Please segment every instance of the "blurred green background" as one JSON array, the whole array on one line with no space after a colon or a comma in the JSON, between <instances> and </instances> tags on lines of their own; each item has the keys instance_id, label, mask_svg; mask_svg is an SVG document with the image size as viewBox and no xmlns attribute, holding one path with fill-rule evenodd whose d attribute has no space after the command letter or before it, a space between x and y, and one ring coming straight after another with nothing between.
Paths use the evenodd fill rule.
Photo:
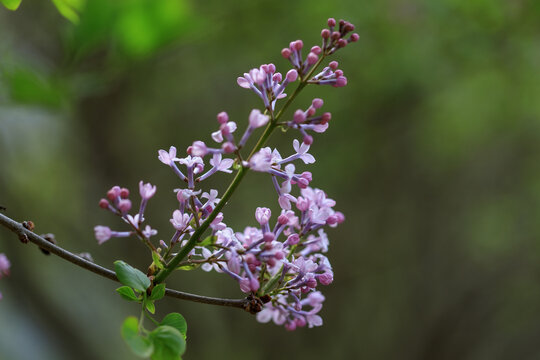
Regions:
<instances>
[{"instance_id":1,"label":"blurred green background","mask_svg":"<svg viewBox=\"0 0 540 360\"><path fill-rule=\"evenodd\" d=\"M335 282L325 290L324 327L289 332L271 324L258 324L252 316L242 311L167 299L158 304L158 317L173 310L184 314L189 323L187 359L540 359L540 2L533 0L236 1L140 0L55 0L64 17L50 1L24 1L15 13L0 7L0 204L8 207L7 215L19 220L33 219L38 233L54 232L60 245L74 252L90 251L97 263L110 267L118 257L142 268L148 263L146 248L133 239L117 239L98 247L91 228L97 224L120 228L114 217L98 208L97 201L115 183L134 189L141 178L158 185L158 194L149 204L148 219L166 240L172 232L168 220L176 202L171 189L179 186L173 174L157 160L157 150L174 144L181 150L198 138L208 142L216 127L215 115L224 109L238 124L245 124L250 110L261 105L255 95L236 85L236 76L263 63L274 62L282 73L289 69L279 50L299 37L309 46L320 43L319 33L328 17L345 18L355 24L361 40L336 55L350 82L346 88L313 87L306 90L292 108L305 108L314 96L322 97L334 117L326 134L316 136L311 153L316 156L313 185L325 189L348 219L339 229L330 231L330 258L335 270ZM5 359L132 359L119 334L122 319L139 312L137 305L123 301L113 290L119 285L89 273L53 256L45 257L32 245L21 246L14 235L0 228L0 248L12 261L12 276L0 280L0 358ZM269 179L260 174L249 175L228 208L227 223L238 230L254 222L254 207L277 204ZM177 273L167 286L211 296L241 297L236 282L223 275L195 272ZM271 137L271 144L291 151L291 135ZM223 191L231 177L218 175L208 185Z\"/></svg>"}]
</instances>

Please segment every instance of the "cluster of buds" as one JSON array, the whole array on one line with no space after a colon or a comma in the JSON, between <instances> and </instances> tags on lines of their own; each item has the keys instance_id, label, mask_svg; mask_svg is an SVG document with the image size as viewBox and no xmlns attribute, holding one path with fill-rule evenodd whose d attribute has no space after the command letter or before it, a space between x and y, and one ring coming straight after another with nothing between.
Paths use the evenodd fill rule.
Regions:
<instances>
[{"instance_id":1,"label":"cluster of buds","mask_svg":"<svg viewBox=\"0 0 540 360\"><path fill-rule=\"evenodd\" d=\"M321 30L322 46L313 46L304 60L302 57L302 50L304 45L302 40L291 41L288 48L282 49L281 53L284 58L288 59L294 68L303 79L318 62L321 56L326 56L334 53L339 49L344 47L351 42L357 42L360 36L355 32L347 38L345 37L354 30L354 25L344 20L339 20L339 29L335 29L336 23L336 19L330 18L328 21L328 29ZM338 87L346 85L340 81Z\"/></svg>"},{"instance_id":2,"label":"cluster of buds","mask_svg":"<svg viewBox=\"0 0 540 360\"><path fill-rule=\"evenodd\" d=\"M112 237L128 237L134 235L138 237L146 243L151 245L149 238L157 234L157 230L153 229L147 224L144 229L142 223L145 221L144 214L148 200L153 197L156 192L156 186L140 181L139 186L139 191L141 199L138 213L134 215L128 214L132 208L132 203L129 198L130 194L129 189L118 186L114 186L107 192L106 197L99 200L99 206L103 209L107 210L118 216L132 228L128 231L114 231L106 226L94 226L95 236L99 244L104 243Z\"/></svg>"},{"instance_id":3,"label":"cluster of buds","mask_svg":"<svg viewBox=\"0 0 540 360\"><path fill-rule=\"evenodd\" d=\"M10 270L11 264L9 260L5 254L4 253L0 253L0 279L5 276L7 276L10 274ZM0 301L3 297L1 291L0 293Z\"/></svg>"},{"instance_id":4,"label":"cluster of buds","mask_svg":"<svg viewBox=\"0 0 540 360\"><path fill-rule=\"evenodd\" d=\"M273 64L265 64L246 73L237 80L238 85L252 90L263 102L264 112L254 108L249 114L246 129L238 142L234 134L238 127L236 122L230 120L227 112L221 112L216 116L220 128L209 136L221 146L211 147L201 140L194 141L186 150L187 157L179 158L175 147L158 151L158 159L173 170L183 186L174 190L178 203L171 215L172 235L169 241L160 240L157 247L151 244L149 235L155 235L155 229L141 230L146 202L155 192L155 187L140 182L141 204L139 213L134 216L127 214L131 208L128 189L113 187L99 205L119 216L133 228L130 232L113 232L108 227L96 226L96 236L100 243L112 237L136 235L145 241L167 266L173 263L183 269L200 267L204 270L226 274L236 281L241 291L259 299L265 304L257 316L259 322L273 321L289 330L305 326L319 326L323 321L318 314L325 298L318 288L333 282L333 271L326 254L329 244L325 227L335 227L345 220L344 214L334 209L335 203L324 191L310 186L313 179L310 171L297 172L294 162L300 160L305 164L312 164L316 159L308 152L314 140L308 131L323 133L328 127L330 113L316 114L323 105L323 99L315 98L306 110L297 110L289 121L277 123L282 111L276 116L274 112L277 100L286 98L285 88L299 77L303 83L297 90L308 84L330 84L337 87L346 85L346 79L334 60L321 73L309 78L324 58L359 37L354 33L345 41L345 36L354 29L353 25L344 21L339 21L339 30L334 31L336 20L328 19L329 28L322 31L323 47L314 46L304 61L301 56L302 40L293 41L282 53L290 61L294 68L287 71L284 79ZM218 172L232 173L233 170L262 172L268 174L277 194L276 198L280 208L279 214L273 218L271 208L259 206L255 211L256 226L247 226L243 231L236 231L226 224L221 209L235 187L231 186L220 200L218 190L200 188L202 182ZM292 145L294 152L283 158L277 148L256 147L246 159L242 158L241 151L255 130L265 126L268 132L278 126L299 130L303 140L294 139ZM199 236L208 229L212 233L204 239Z\"/></svg>"}]
</instances>

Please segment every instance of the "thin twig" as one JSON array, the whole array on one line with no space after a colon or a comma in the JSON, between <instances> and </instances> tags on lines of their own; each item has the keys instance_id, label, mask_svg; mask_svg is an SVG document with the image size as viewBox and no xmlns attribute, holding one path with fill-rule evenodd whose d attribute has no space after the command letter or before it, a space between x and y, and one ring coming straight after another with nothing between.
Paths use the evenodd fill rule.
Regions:
<instances>
[{"instance_id":1,"label":"thin twig","mask_svg":"<svg viewBox=\"0 0 540 360\"><path fill-rule=\"evenodd\" d=\"M19 238L24 237L41 248L46 250L76 265L94 273L114 281L118 281L115 272L85 259L62 248L56 245L51 243L42 237L24 228L22 224L0 213L0 224L19 236ZM247 298L245 299L227 299L210 297L183 292L167 288L165 294L170 297L191 301L215 305L235 307L248 310L251 300Z\"/></svg>"}]
</instances>

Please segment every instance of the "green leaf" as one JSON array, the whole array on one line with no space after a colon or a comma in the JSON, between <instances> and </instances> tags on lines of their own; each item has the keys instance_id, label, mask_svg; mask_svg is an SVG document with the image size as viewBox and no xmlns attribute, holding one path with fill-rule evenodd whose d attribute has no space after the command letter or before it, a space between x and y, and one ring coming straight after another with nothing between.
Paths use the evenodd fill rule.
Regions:
<instances>
[{"instance_id":1,"label":"green leaf","mask_svg":"<svg viewBox=\"0 0 540 360\"><path fill-rule=\"evenodd\" d=\"M151 300L158 300L164 297L165 293L165 284L161 283L161 284L156 285L152 290L151 294L149 298Z\"/></svg>"},{"instance_id":2,"label":"green leaf","mask_svg":"<svg viewBox=\"0 0 540 360\"><path fill-rule=\"evenodd\" d=\"M177 313L173 313L167 314L161 322L160 325L167 325L176 328L186 339L187 329L187 323L185 319L181 314Z\"/></svg>"},{"instance_id":3,"label":"green leaf","mask_svg":"<svg viewBox=\"0 0 540 360\"><path fill-rule=\"evenodd\" d=\"M178 270L188 271L196 269L202 265L198 263L197 264L193 264L180 266L175 269Z\"/></svg>"},{"instance_id":4,"label":"green leaf","mask_svg":"<svg viewBox=\"0 0 540 360\"><path fill-rule=\"evenodd\" d=\"M152 300L146 300L145 305L146 309L151 313L154 314L155 312L155 306Z\"/></svg>"},{"instance_id":5,"label":"green leaf","mask_svg":"<svg viewBox=\"0 0 540 360\"><path fill-rule=\"evenodd\" d=\"M125 319L121 331L122 336L127 344L130 348L133 353L141 357L147 357L151 355L154 350L154 346L152 342L147 338L138 334L138 319L132 316Z\"/></svg>"},{"instance_id":6,"label":"green leaf","mask_svg":"<svg viewBox=\"0 0 540 360\"><path fill-rule=\"evenodd\" d=\"M152 256L153 262L160 270L164 269L164 266L160 259L159 254L158 254L154 251L152 251Z\"/></svg>"},{"instance_id":7,"label":"green leaf","mask_svg":"<svg viewBox=\"0 0 540 360\"><path fill-rule=\"evenodd\" d=\"M16 11L19 6L20 5L22 0L0 0L5 7L9 10Z\"/></svg>"},{"instance_id":8,"label":"green leaf","mask_svg":"<svg viewBox=\"0 0 540 360\"><path fill-rule=\"evenodd\" d=\"M121 283L130 287L136 290L143 292L150 286L150 281L146 275L139 270L134 268L122 261L119 260L114 262L116 275Z\"/></svg>"},{"instance_id":9,"label":"green leaf","mask_svg":"<svg viewBox=\"0 0 540 360\"><path fill-rule=\"evenodd\" d=\"M152 341L154 345L154 351L151 357L152 360L176 360L185 352L186 344L183 336L176 328L166 325L161 325L149 334L149 337Z\"/></svg>"},{"instance_id":10,"label":"green leaf","mask_svg":"<svg viewBox=\"0 0 540 360\"><path fill-rule=\"evenodd\" d=\"M217 236L213 235L210 235L198 244L198 246L206 246L213 245L217 239Z\"/></svg>"},{"instance_id":11,"label":"green leaf","mask_svg":"<svg viewBox=\"0 0 540 360\"><path fill-rule=\"evenodd\" d=\"M73 23L78 24L80 20L79 13L82 9L84 5L85 1L83 0L51 0L56 7L60 14Z\"/></svg>"},{"instance_id":12,"label":"green leaf","mask_svg":"<svg viewBox=\"0 0 540 360\"><path fill-rule=\"evenodd\" d=\"M118 288L115 290L119 293L121 297L129 301L137 301L141 299L135 294L133 289L131 287L127 286L123 286Z\"/></svg>"}]
</instances>

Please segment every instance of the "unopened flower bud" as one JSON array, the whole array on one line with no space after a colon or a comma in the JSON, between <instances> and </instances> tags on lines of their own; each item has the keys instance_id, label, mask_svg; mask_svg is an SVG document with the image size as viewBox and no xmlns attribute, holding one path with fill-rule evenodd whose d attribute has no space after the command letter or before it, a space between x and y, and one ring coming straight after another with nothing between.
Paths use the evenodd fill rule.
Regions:
<instances>
[{"instance_id":1,"label":"unopened flower bud","mask_svg":"<svg viewBox=\"0 0 540 360\"><path fill-rule=\"evenodd\" d=\"M103 198L99 201L99 207L103 209L108 209L109 205L109 201L107 199Z\"/></svg>"},{"instance_id":2,"label":"unopened flower bud","mask_svg":"<svg viewBox=\"0 0 540 360\"><path fill-rule=\"evenodd\" d=\"M313 142L313 137L310 135L305 135L303 139L304 144L309 145L311 145Z\"/></svg>"},{"instance_id":3,"label":"unopened flower bud","mask_svg":"<svg viewBox=\"0 0 540 360\"><path fill-rule=\"evenodd\" d=\"M294 69L290 70L289 70L286 75L286 79L290 82L295 82L298 77L298 72Z\"/></svg>"},{"instance_id":4,"label":"unopened flower bud","mask_svg":"<svg viewBox=\"0 0 540 360\"><path fill-rule=\"evenodd\" d=\"M299 109L294 114L293 119L295 123L299 124L305 121L306 120L306 116L303 111Z\"/></svg>"},{"instance_id":5,"label":"unopened flower bud","mask_svg":"<svg viewBox=\"0 0 540 360\"><path fill-rule=\"evenodd\" d=\"M117 207L122 213L126 213L131 209L132 205L131 201L128 199L121 199L118 203Z\"/></svg>"},{"instance_id":6,"label":"unopened flower bud","mask_svg":"<svg viewBox=\"0 0 540 360\"><path fill-rule=\"evenodd\" d=\"M329 18L327 22L328 26L331 27L335 26L336 24L336 20L333 18Z\"/></svg>"},{"instance_id":7,"label":"unopened flower bud","mask_svg":"<svg viewBox=\"0 0 540 360\"><path fill-rule=\"evenodd\" d=\"M330 31L327 29L323 29L321 32L321 37L324 39L328 39L330 36Z\"/></svg>"},{"instance_id":8,"label":"unopened flower bud","mask_svg":"<svg viewBox=\"0 0 540 360\"><path fill-rule=\"evenodd\" d=\"M359 35L357 33L353 33L350 37L350 42L355 42L359 40Z\"/></svg>"},{"instance_id":9,"label":"unopened flower bud","mask_svg":"<svg viewBox=\"0 0 540 360\"><path fill-rule=\"evenodd\" d=\"M263 237L263 238L266 243L270 243L274 240L275 236L272 232L266 232Z\"/></svg>"},{"instance_id":10,"label":"unopened flower bud","mask_svg":"<svg viewBox=\"0 0 540 360\"><path fill-rule=\"evenodd\" d=\"M288 59L291 55L292 52L291 51L289 48L285 48L283 49L282 49L281 53L284 58Z\"/></svg>"},{"instance_id":11,"label":"unopened flower bud","mask_svg":"<svg viewBox=\"0 0 540 360\"><path fill-rule=\"evenodd\" d=\"M338 78L337 77L335 87L343 87L347 85L347 78L344 76L342 76Z\"/></svg>"},{"instance_id":12,"label":"unopened flower bud","mask_svg":"<svg viewBox=\"0 0 540 360\"><path fill-rule=\"evenodd\" d=\"M325 272L325 273L318 275L318 279L321 284L326 286L327 285L331 284L333 281L333 275L329 272Z\"/></svg>"},{"instance_id":13,"label":"unopened flower bud","mask_svg":"<svg viewBox=\"0 0 540 360\"><path fill-rule=\"evenodd\" d=\"M224 124L228 122L229 120L228 114L225 112L221 112L217 114L217 119L220 124Z\"/></svg>"},{"instance_id":14,"label":"unopened flower bud","mask_svg":"<svg viewBox=\"0 0 540 360\"><path fill-rule=\"evenodd\" d=\"M129 193L130 193L128 189L126 188L121 188L120 193L120 197L124 199L125 199L129 197Z\"/></svg>"},{"instance_id":15,"label":"unopened flower bud","mask_svg":"<svg viewBox=\"0 0 540 360\"><path fill-rule=\"evenodd\" d=\"M194 156L204 157L208 152L208 149L205 143L201 141L194 141L191 147L191 155Z\"/></svg>"},{"instance_id":16,"label":"unopened flower bud","mask_svg":"<svg viewBox=\"0 0 540 360\"><path fill-rule=\"evenodd\" d=\"M338 63L337 61L332 61L329 63L329 67L333 70L336 70L337 69L339 64Z\"/></svg>"},{"instance_id":17,"label":"unopened flower bud","mask_svg":"<svg viewBox=\"0 0 540 360\"><path fill-rule=\"evenodd\" d=\"M107 193L107 198L112 201L118 198L120 195L121 188L118 186L114 186L114 187L110 189Z\"/></svg>"},{"instance_id":18,"label":"unopened flower bud","mask_svg":"<svg viewBox=\"0 0 540 360\"><path fill-rule=\"evenodd\" d=\"M315 53L311 52L310 52L307 57L307 63L310 65L312 65L316 63L318 59L318 57Z\"/></svg>"},{"instance_id":19,"label":"unopened flower bud","mask_svg":"<svg viewBox=\"0 0 540 360\"><path fill-rule=\"evenodd\" d=\"M222 146L222 148L224 151L224 152L228 154L233 153L236 149L235 145L233 143L229 142L225 142Z\"/></svg>"},{"instance_id":20,"label":"unopened flower bud","mask_svg":"<svg viewBox=\"0 0 540 360\"><path fill-rule=\"evenodd\" d=\"M321 48L318 46L313 46L310 51L315 54L318 55L322 52Z\"/></svg>"},{"instance_id":21,"label":"unopened flower bud","mask_svg":"<svg viewBox=\"0 0 540 360\"><path fill-rule=\"evenodd\" d=\"M278 217L278 223L282 225L286 225L289 221L289 219L286 215L282 214Z\"/></svg>"},{"instance_id":22,"label":"unopened flower bud","mask_svg":"<svg viewBox=\"0 0 540 360\"><path fill-rule=\"evenodd\" d=\"M312 102L312 106L316 109L318 109L322 107L324 102L323 101L323 100L319 98L314 98Z\"/></svg>"},{"instance_id":23,"label":"unopened flower bud","mask_svg":"<svg viewBox=\"0 0 540 360\"><path fill-rule=\"evenodd\" d=\"M260 225L263 225L268 224L269 220L271 216L271 210L268 208L262 207L258 207L255 213L255 217L257 221Z\"/></svg>"},{"instance_id":24,"label":"unopened flower bud","mask_svg":"<svg viewBox=\"0 0 540 360\"><path fill-rule=\"evenodd\" d=\"M294 233L290 235L289 235L287 239L287 244L292 245L297 245L300 240L300 238L298 234Z\"/></svg>"}]
</instances>

